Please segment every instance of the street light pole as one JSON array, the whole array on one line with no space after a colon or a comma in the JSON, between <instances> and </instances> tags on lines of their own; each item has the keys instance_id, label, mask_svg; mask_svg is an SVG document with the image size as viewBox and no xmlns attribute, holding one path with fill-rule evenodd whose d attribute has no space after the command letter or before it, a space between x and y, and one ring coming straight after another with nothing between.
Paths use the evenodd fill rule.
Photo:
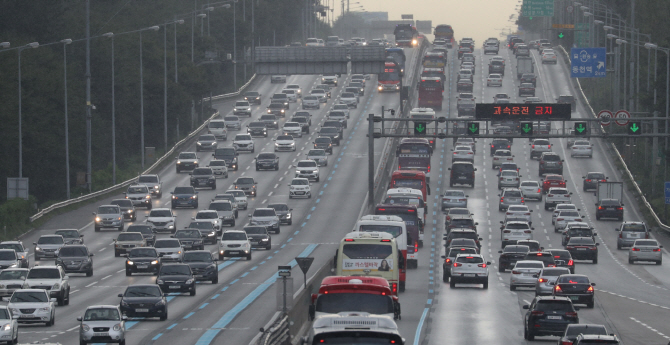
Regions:
<instances>
[{"instance_id":1,"label":"street light pole","mask_svg":"<svg viewBox=\"0 0 670 345\"><path fill-rule=\"evenodd\" d=\"M143 87L143 50L142 35L143 31L150 30L156 31L160 28L157 26L151 26L153 27L146 28L139 31L140 37L140 96L141 110L140 114L141 140L141 166L144 171L145 166L144 129L144 110Z\"/></svg>"},{"instance_id":2,"label":"street light pole","mask_svg":"<svg viewBox=\"0 0 670 345\"><path fill-rule=\"evenodd\" d=\"M111 60L112 86L111 90L112 100L112 166L113 170L112 179L113 179L112 184L116 186L116 163L115 128L115 77L114 40L114 34L111 32L103 34L103 36L111 38Z\"/></svg>"},{"instance_id":3,"label":"street light pole","mask_svg":"<svg viewBox=\"0 0 670 345\"><path fill-rule=\"evenodd\" d=\"M92 116L91 112L92 108L91 97L91 82L90 59L90 0L86 0L86 69L85 73L86 81L86 127L87 149L87 183L89 194L92 190L92 162L91 164L92 156Z\"/></svg>"},{"instance_id":4,"label":"street light pole","mask_svg":"<svg viewBox=\"0 0 670 345\"><path fill-rule=\"evenodd\" d=\"M69 162L69 142L68 109L67 77L67 53L66 49L67 45L72 43L72 39L65 39L60 41L63 45L64 59L64 105L65 127L65 147L66 169L66 199L70 199L70 185Z\"/></svg>"},{"instance_id":5,"label":"street light pole","mask_svg":"<svg viewBox=\"0 0 670 345\"><path fill-rule=\"evenodd\" d=\"M22 168L23 164L22 155L22 104L21 65L21 53L24 49L31 48L35 48L39 47L39 42L34 42L18 48L18 105L19 119L18 126L19 148L19 178L23 178L23 174Z\"/></svg>"},{"instance_id":6,"label":"street light pole","mask_svg":"<svg viewBox=\"0 0 670 345\"><path fill-rule=\"evenodd\" d=\"M233 46L233 72L234 76L233 80L234 86L234 90L237 91L237 68L236 47L236 0L233 4L233 31L234 35Z\"/></svg>"}]
</instances>

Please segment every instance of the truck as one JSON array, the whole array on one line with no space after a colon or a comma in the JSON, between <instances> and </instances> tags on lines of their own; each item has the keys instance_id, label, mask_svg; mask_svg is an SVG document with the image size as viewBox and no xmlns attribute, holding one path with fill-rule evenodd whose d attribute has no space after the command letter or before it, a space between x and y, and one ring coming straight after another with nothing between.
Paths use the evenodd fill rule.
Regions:
<instances>
[{"instance_id":1,"label":"truck","mask_svg":"<svg viewBox=\"0 0 670 345\"><path fill-rule=\"evenodd\" d=\"M602 199L614 199L619 200L621 203L623 199L623 182L611 182L598 182L597 188L595 194L595 195L599 204Z\"/></svg>"},{"instance_id":2,"label":"truck","mask_svg":"<svg viewBox=\"0 0 670 345\"><path fill-rule=\"evenodd\" d=\"M418 32L416 28L411 24L397 24L394 31L396 46L416 47L418 43Z\"/></svg>"},{"instance_id":3,"label":"truck","mask_svg":"<svg viewBox=\"0 0 670 345\"><path fill-rule=\"evenodd\" d=\"M522 75L526 73L534 73L534 64L532 59L533 58L529 57L522 56L517 58L517 79L521 79Z\"/></svg>"}]
</instances>

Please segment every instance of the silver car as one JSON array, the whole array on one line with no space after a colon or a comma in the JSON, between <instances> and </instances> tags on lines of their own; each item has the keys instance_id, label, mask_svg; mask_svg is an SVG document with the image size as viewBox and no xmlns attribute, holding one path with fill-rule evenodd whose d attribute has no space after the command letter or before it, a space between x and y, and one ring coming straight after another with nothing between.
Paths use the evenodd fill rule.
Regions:
<instances>
[{"instance_id":1,"label":"silver car","mask_svg":"<svg viewBox=\"0 0 670 345\"><path fill-rule=\"evenodd\" d=\"M326 154L325 150L321 149L310 149L307 154L306 152L307 159L316 161L319 167L320 166L327 166L328 164L327 154Z\"/></svg>"},{"instance_id":2,"label":"silver car","mask_svg":"<svg viewBox=\"0 0 670 345\"><path fill-rule=\"evenodd\" d=\"M47 327L53 326L55 321L55 306L56 298L50 298L47 291L43 289L22 289L13 293L7 307L11 312L13 317L19 320L20 323L45 323Z\"/></svg>"},{"instance_id":3,"label":"silver car","mask_svg":"<svg viewBox=\"0 0 670 345\"><path fill-rule=\"evenodd\" d=\"M228 115L224 117L224 119L225 127L228 129L241 130L241 122L238 116L232 115Z\"/></svg>"},{"instance_id":4,"label":"silver car","mask_svg":"<svg viewBox=\"0 0 670 345\"><path fill-rule=\"evenodd\" d=\"M240 190L228 190L225 194L230 194L234 196L238 209L242 210L246 210L248 207L248 199L245 192Z\"/></svg>"},{"instance_id":5,"label":"silver car","mask_svg":"<svg viewBox=\"0 0 670 345\"><path fill-rule=\"evenodd\" d=\"M29 261L29 256L28 249L24 247L22 242L18 241L4 241L0 243L0 249L12 249L16 251L17 255L21 260L21 267L26 268L30 268Z\"/></svg>"},{"instance_id":6,"label":"silver car","mask_svg":"<svg viewBox=\"0 0 670 345\"><path fill-rule=\"evenodd\" d=\"M340 102L347 105L350 108L357 108L358 106L358 98L354 93L350 92L345 92L341 94L340 98Z\"/></svg>"},{"instance_id":7,"label":"silver car","mask_svg":"<svg viewBox=\"0 0 670 345\"><path fill-rule=\"evenodd\" d=\"M94 218L94 229L96 232L103 228L117 228L119 232L124 230L124 218L123 213L118 205L102 205L98 207L97 212L93 212ZM144 188L148 192L147 186L139 186ZM150 198L147 200L151 200L151 194L146 195ZM149 208L151 206L146 206Z\"/></svg>"},{"instance_id":8,"label":"silver car","mask_svg":"<svg viewBox=\"0 0 670 345\"><path fill-rule=\"evenodd\" d=\"M617 238L617 249L621 249L624 247L634 246L633 245L637 239L650 239L650 230L644 222L634 222L628 221L623 223L617 228L614 229L619 232L619 236Z\"/></svg>"},{"instance_id":9,"label":"silver car","mask_svg":"<svg viewBox=\"0 0 670 345\"><path fill-rule=\"evenodd\" d=\"M19 333L18 328L18 323L16 318L14 318L9 310L6 306L0 306L0 324L4 325L0 330L0 341L7 342L7 344L18 344L18 337Z\"/></svg>"},{"instance_id":10,"label":"silver car","mask_svg":"<svg viewBox=\"0 0 670 345\"><path fill-rule=\"evenodd\" d=\"M318 97L309 95L310 96L307 96L303 97L302 105L302 109L307 109L311 108L316 109L320 109L320 102Z\"/></svg>"},{"instance_id":11,"label":"silver car","mask_svg":"<svg viewBox=\"0 0 670 345\"><path fill-rule=\"evenodd\" d=\"M541 187L539 182L535 181L521 181L519 188L522 192L524 196L524 198L528 199L532 199L542 201L542 192Z\"/></svg>"},{"instance_id":12,"label":"silver car","mask_svg":"<svg viewBox=\"0 0 670 345\"><path fill-rule=\"evenodd\" d=\"M273 208L256 208L253 213L249 214L248 216L250 219L250 225L262 225L266 227L268 231L272 231L277 235L280 231L280 220Z\"/></svg>"},{"instance_id":13,"label":"silver car","mask_svg":"<svg viewBox=\"0 0 670 345\"><path fill-rule=\"evenodd\" d=\"M172 238L160 238L155 241L154 246L160 257L162 257L162 262L181 262L183 257L184 250L179 240Z\"/></svg>"},{"instance_id":14,"label":"silver car","mask_svg":"<svg viewBox=\"0 0 670 345\"><path fill-rule=\"evenodd\" d=\"M541 270L537 277L535 289L535 295L552 295L555 283L557 279L560 275L567 274L571 274L570 270L565 267L549 267Z\"/></svg>"},{"instance_id":15,"label":"silver car","mask_svg":"<svg viewBox=\"0 0 670 345\"><path fill-rule=\"evenodd\" d=\"M637 239L634 243L629 250L629 257L628 261L631 265L637 261L653 261L658 265L662 265L662 250L663 246L659 244L656 240L652 239Z\"/></svg>"},{"instance_id":16,"label":"silver car","mask_svg":"<svg viewBox=\"0 0 670 345\"><path fill-rule=\"evenodd\" d=\"M516 262L515 266L512 268L512 272L510 276L510 291L515 291L517 287L535 287L537 282L537 278L536 277L541 271L544 267L544 263L542 261L530 260L522 260Z\"/></svg>"},{"instance_id":17,"label":"silver car","mask_svg":"<svg viewBox=\"0 0 670 345\"><path fill-rule=\"evenodd\" d=\"M13 249L0 249L0 269L15 268L19 268L21 264L20 262L20 258L17 254Z\"/></svg>"},{"instance_id":18,"label":"silver car","mask_svg":"<svg viewBox=\"0 0 670 345\"><path fill-rule=\"evenodd\" d=\"M65 242L61 235L42 235L38 240L38 241L33 243L35 246L34 256L36 261L38 261L46 257L55 259L58 255L59 250L64 246Z\"/></svg>"},{"instance_id":19,"label":"silver car","mask_svg":"<svg viewBox=\"0 0 670 345\"><path fill-rule=\"evenodd\" d=\"M498 189L501 189L505 187L511 187L518 188L520 185L520 178L523 175L519 175L518 171L514 170L504 170L501 171L498 183Z\"/></svg>"},{"instance_id":20,"label":"silver car","mask_svg":"<svg viewBox=\"0 0 670 345\"><path fill-rule=\"evenodd\" d=\"M467 208L467 199L469 196L464 194L466 193L460 190L446 190L442 197L442 211L446 210L446 209L455 207L460 208Z\"/></svg>"},{"instance_id":21,"label":"silver car","mask_svg":"<svg viewBox=\"0 0 670 345\"><path fill-rule=\"evenodd\" d=\"M26 277L29 271L29 268L10 268L0 271L0 299L7 297L11 297L14 291L22 289Z\"/></svg>"},{"instance_id":22,"label":"silver car","mask_svg":"<svg viewBox=\"0 0 670 345\"><path fill-rule=\"evenodd\" d=\"M521 205L525 204L524 199L522 192L518 189L512 188L505 188L499 196L500 196L499 207L499 211L506 211L510 205Z\"/></svg>"},{"instance_id":23,"label":"silver car","mask_svg":"<svg viewBox=\"0 0 670 345\"><path fill-rule=\"evenodd\" d=\"M80 344L95 343L114 343L125 344L125 333L126 329L125 322L128 318L122 315L119 306L111 305L96 305L87 307L83 317L76 317L80 324L79 330L80 334Z\"/></svg>"}]
</instances>

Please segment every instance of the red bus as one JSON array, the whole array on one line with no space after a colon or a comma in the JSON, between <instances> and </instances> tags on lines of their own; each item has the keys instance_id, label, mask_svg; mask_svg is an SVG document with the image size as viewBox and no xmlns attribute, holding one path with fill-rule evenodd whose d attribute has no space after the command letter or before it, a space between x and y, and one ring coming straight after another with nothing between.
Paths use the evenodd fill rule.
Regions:
<instances>
[{"instance_id":1,"label":"red bus","mask_svg":"<svg viewBox=\"0 0 670 345\"><path fill-rule=\"evenodd\" d=\"M410 170L395 170L392 174L388 189L395 188L411 188L421 190L423 195L424 202L427 202L427 195L430 195L430 186L428 185L425 173L420 171Z\"/></svg>"},{"instance_id":2,"label":"red bus","mask_svg":"<svg viewBox=\"0 0 670 345\"><path fill-rule=\"evenodd\" d=\"M424 77L419 81L418 90L418 106L421 108L431 108L435 110L442 110L443 94L444 89L441 78L437 77Z\"/></svg>"},{"instance_id":3,"label":"red bus","mask_svg":"<svg viewBox=\"0 0 670 345\"><path fill-rule=\"evenodd\" d=\"M422 222L418 214L416 206L410 205L386 204L380 204L375 207L375 215L394 215L402 218L405 223L408 238L407 239L407 256L416 258L415 263L418 262L418 256L414 255L423 244L423 235Z\"/></svg>"},{"instance_id":4,"label":"red bus","mask_svg":"<svg viewBox=\"0 0 670 345\"><path fill-rule=\"evenodd\" d=\"M428 183L430 178L431 162L432 148L428 139L424 138L403 138L397 146L396 155L398 159L398 170L416 170L424 172Z\"/></svg>"},{"instance_id":5,"label":"red bus","mask_svg":"<svg viewBox=\"0 0 670 345\"><path fill-rule=\"evenodd\" d=\"M393 294L389 282L385 279L381 277L363 276L331 276L324 278L319 289L318 294L311 294L311 304L309 307L309 317L313 320L323 315L332 314L336 314L342 312L366 312L371 314L392 316L396 320L400 319L400 306L398 296Z\"/></svg>"},{"instance_id":6,"label":"red bus","mask_svg":"<svg viewBox=\"0 0 670 345\"><path fill-rule=\"evenodd\" d=\"M389 58L385 63L384 72L378 74L377 78L378 82L378 91L381 92L388 91L395 92L399 92L401 88L401 83L402 79L400 67L396 62Z\"/></svg>"}]
</instances>

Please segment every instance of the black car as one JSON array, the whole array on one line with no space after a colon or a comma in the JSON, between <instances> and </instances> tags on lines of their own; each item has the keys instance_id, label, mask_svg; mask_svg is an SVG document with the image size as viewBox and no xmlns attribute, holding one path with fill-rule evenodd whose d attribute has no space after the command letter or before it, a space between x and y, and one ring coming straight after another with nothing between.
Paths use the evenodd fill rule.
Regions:
<instances>
[{"instance_id":1,"label":"black car","mask_svg":"<svg viewBox=\"0 0 670 345\"><path fill-rule=\"evenodd\" d=\"M226 147L224 148L217 148L212 155L216 160L221 160L225 161L228 168L229 169L236 171L238 170L238 156L239 154L234 147Z\"/></svg>"},{"instance_id":2,"label":"black car","mask_svg":"<svg viewBox=\"0 0 670 345\"><path fill-rule=\"evenodd\" d=\"M564 334L566 327L570 324L575 324L579 323L579 318L575 308L569 298L565 297L549 296L536 296L533 300L530 305L524 305L522 308L528 310L525 315L524 320L524 338L528 340L534 340L535 336L544 336L548 335L555 336L560 336Z\"/></svg>"},{"instance_id":3,"label":"black car","mask_svg":"<svg viewBox=\"0 0 670 345\"><path fill-rule=\"evenodd\" d=\"M188 265L193 273L197 281L210 281L214 284L218 284L218 262L209 251L203 250L198 250L194 251L185 252L184 254L182 262Z\"/></svg>"},{"instance_id":4,"label":"black car","mask_svg":"<svg viewBox=\"0 0 670 345\"><path fill-rule=\"evenodd\" d=\"M503 272L507 269L513 268L516 262L524 259L527 253L530 252L530 247L523 245L508 245L502 250L498 251L500 254L498 265L499 272Z\"/></svg>"},{"instance_id":5,"label":"black car","mask_svg":"<svg viewBox=\"0 0 670 345\"><path fill-rule=\"evenodd\" d=\"M575 272L575 268L574 261L569 251L561 249L549 249L548 251L554 256L554 260L557 267L564 267L569 269L572 274L576 273Z\"/></svg>"},{"instance_id":6,"label":"black car","mask_svg":"<svg viewBox=\"0 0 670 345\"><path fill-rule=\"evenodd\" d=\"M573 237L590 237L595 240L596 233L593 228L589 227L570 227L572 228L565 229L562 234L562 245L565 246L569 241Z\"/></svg>"},{"instance_id":7,"label":"black car","mask_svg":"<svg viewBox=\"0 0 670 345\"><path fill-rule=\"evenodd\" d=\"M623 208L624 204L623 204L617 199L603 199L598 203L596 203L596 219L599 220L602 218L616 218L620 221L623 221L624 210Z\"/></svg>"},{"instance_id":8,"label":"black car","mask_svg":"<svg viewBox=\"0 0 670 345\"><path fill-rule=\"evenodd\" d=\"M544 250L544 247L541 247L540 243L536 240L520 240L515 244L518 245L528 246L531 252L540 252Z\"/></svg>"},{"instance_id":9,"label":"black car","mask_svg":"<svg viewBox=\"0 0 670 345\"><path fill-rule=\"evenodd\" d=\"M138 218L135 212L135 208L132 201L128 199L115 199L110 202L111 205L116 205L120 207L123 214L124 218L129 220L134 221Z\"/></svg>"},{"instance_id":10,"label":"black car","mask_svg":"<svg viewBox=\"0 0 670 345\"><path fill-rule=\"evenodd\" d=\"M190 185L195 188L200 187L207 187L212 189L216 189L216 179L212 169L208 167L203 167L199 168L195 168L190 174Z\"/></svg>"},{"instance_id":11,"label":"black car","mask_svg":"<svg viewBox=\"0 0 670 345\"><path fill-rule=\"evenodd\" d=\"M446 233L450 233L454 229L468 229L477 232L477 227L478 223L474 221L471 215L454 215L450 217L448 223L445 218L445 229Z\"/></svg>"},{"instance_id":12,"label":"black car","mask_svg":"<svg viewBox=\"0 0 670 345\"><path fill-rule=\"evenodd\" d=\"M344 129L345 127L341 121L337 120L327 120L323 123L322 127L334 127L338 129L340 133L340 137L343 137L344 133Z\"/></svg>"},{"instance_id":13,"label":"black car","mask_svg":"<svg viewBox=\"0 0 670 345\"><path fill-rule=\"evenodd\" d=\"M559 276L555 283L553 291L553 296L562 296L567 297L571 300L573 304L586 304L587 308L593 308L595 300L594 293L594 289L595 283L591 283L587 275L564 274Z\"/></svg>"},{"instance_id":14,"label":"black car","mask_svg":"<svg viewBox=\"0 0 670 345\"><path fill-rule=\"evenodd\" d=\"M300 124L302 128L302 132L308 134L309 134L310 128L309 118L301 116L295 116L289 121L292 122L296 122Z\"/></svg>"},{"instance_id":15,"label":"black car","mask_svg":"<svg viewBox=\"0 0 670 345\"><path fill-rule=\"evenodd\" d=\"M147 246L152 247L155 242L156 238L155 234L152 230L152 226L137 224L133 224L135 225L131 225L127 228L126 232L137 232L142 233L143 236L147 244Z\"/></svg>"},{"instance_id":16,"label":"black car","mask_svg":"<svg viewBox=\"0 0 670 345\"><path fill-rule=\"evenodd\" d=\"M176 264L170 264L162 265L159 271L156 279L156 283L164 293L171 292L189 292L191 296L196 296L196 279L189 265L182 263L178 263Z\"/></svg>"},{"instance_id":17,"label":"black car","mask_svg":"<svg viewBox=\"0 0 670 345\"><path fill-rule=\"evenodd\" d=\"M127 258L125 265L126 272L126 276L130 276L134 273L150 273L157 274L161 266L161 260L155 248L151 247L139 247L131 249L127 254L121 254L122 256L126 256Z\"/></svg>"},{"instance_id":18,"label":"black car","mask_svg":"<svg viewBox=\"0 0 670 345\"><path fill-rule=\"evenodd\" d=\"M532 87L536 87L536 75L532 73L523 73L521 77L519 83L521 84L526 83L530 83L534 86Z\"/></svg>"},{"instance_id":19,"label":"black car","mask_svg":"<svg viewBox=\"0 0 670 345\"><path fill-rule=\"evenodd\" d=\"M572 345L577 338L580 334L587 335L594 335L607 336L609 335L605 326L596 324L569 324L564 333L559 341L559 345L568 344Z\"/></svg>"},{"instance_id":20,"label":"black car","mask_svg":"<svg viewBox=\"0 0 670 345\"><path fill-rule=\"evenodd\" d=\"M93 276L93 258L94 254L89 252L88 248L83 245L65 245L60 250L55 262L56 266L61 266L66 273L85 273L87 277Z\"/></svg>"},{"instance_id":21,"label":"black car","mask_svg":"<svg viewBox=\"0 0 670 345\"><path fill-rule=\"evenodd\" d=\"M563 173L563 161L558 154L551 152L543 152L540 158L539 165L539 176L541 176L548 173L552 173L562 175Z\"/></svg>"},{"instance_id":22,"label":"black car","mask_svg":"<svg viewBox=\"0 0 670 345\"><path fill-rule=\"evenodd\" d=\"M129 317L159 317L161 321L165 321L168 316L168 305L166 297L163 293L160 288L152 284L137 284L128 286L123 294L117 296L121 298L120 305L121 313Z\"/></svg>"},{"instance_id":23,"label":"black car","mask_svg":"<svg viewBox=\"0 0 670 345\"><path fill-rule=\"evenodd\" d=\"M204 244L201 232L197 229L185 229L181 230L177 230L174 235L169 236L175 238L179 240L184 250L204 250Z\"/></svg>"},{"instance_id":24,"label":"black car","mask_svg":"<svg viewBox=\"0 0 670 345\"><path fill-rule=\"evenodd\" d=\"M592 237L572 237L566 246L566 250L568 250L574 260L591 260L594 264L598 264L598 249L599 243L595 242Z\"/></svg>"},{"instance_id":25,"label":"black car","mask_svg":"<svg viewBox=\"0 0 670 345\"><path fill-rule=\"evenodd\" d=\"M471 162L453 162L452 165L448 170L450 170L450 175L449 184L452 188L455 184L459 184L463 185L466 184L473 188L475 183L475 171L478 171Z\"/></svg>"},{"instance_id":26,"label":"black car","mask_svg":"<svg viewBox=\"0 0 670 345\"><path fill-rule=\"evenodd\" d=\"M198 206L197 192L194 187L176 187L172 193L171 208L173 209L179 206L191 207L197 210Z\"/></svg>"},{"instance_id":27,"label":"black car","mask_svg":"<svg viewBox=\"0 0 670 345\"><path fill-rule=\"evenodd\" d=\"M333 153L332 144L332 139L329 137L322 136L324 137L317 137L313 143L314 143L314 148L317 149L324 149L327 153L331 154Z\"/></svg>"},{"instance_id":28,"label":"black car","mask_svg":"<svg viewBox=\"0 0 670 345\"><path fill-rule=\"evenodd\" d=\"M528 260L541 261L543 262L545 267L556 267L555 260L553 256L550 252L546 251L541 251L543 252L531 252L527 253L523 260Z\"/></svg>"},{"instance_id":29,"label":"black car","mask_svg":"<svg viewBox=\"0 0 670 345\"><path fill-rule=\"evenodd\" d=\"M497 150L511 150L511 144L508 139L493 139L490 149L490 156L493 156L494 154Z\"/></svg>"},{"instance_id":30,"label":"black car","mask_svg":"<svg viewBox=\"0 0 670 345\"><path fill-rule=\"evenodd\" d=\"M300 110L295 112L294 117L295 118L299 117L303 117L307 119L306 123L310 126L312 125L311 118L312 115L307 111L300 111ZM291 120L294 122L301 122L299 121Z\"/></svg>"},{"instance_id":31,"label":"black car","mask_svg":"<svg viewBox=\"0 0 670 345\"><path fill-rule=\"evenodd\" d=\"M481 243L482 239L476 232L472 230L460 229L455 229L450 231L447 235L444 235L445 247L448 247L452 245L452 241L456 239L470 239L474 240L479 250L481 247Z\"/></svg>"},{"instance_id":32,"label":"black car","mask_svg":"<svg viewBox=\"0 0 670 345\"><path fill-rule=\"evenodd\" d=\"M255 121L248 124L247 133L251 135L253 137L267 137L268 133L267 126L265 122L257 121Z\"/></svg>"},{"instance_id":33,"label":"black car","mask_svg":"<svg viewBox=\"0 0 670 345\"><path fill-rule=\"evenodd\" d=\"M280 223L285 224L291 225L292 223L292 210L294 210L287 205L287 204L280 203L276 203L274 204L270 204L269 203L268 208L273 208L275 211L280 220Z\"/></svg>"},{"instance_id":34,"label":"black car","mask_svg":"<svg viewBox=\"0 0 670 345\"><path fill-rule=\"evenodd\" d=\"M285 105L282 103L275 102L270 104L267 108L267 113L269 114L273 114L277 116L285 117Z\"/></svg>"},{"instance_id":35,"label":"black car","mask_svg":"<svg viewBox=\"0 0 670 345\"><path fill-rule=\"evenodd\" d=\"M244 99L248 102L252 104L256 104L260 105L261 103L261 94L255 91L249 91L244 93Z\"/></svg>"},{"instance_id":36,"label":"black car","mask_svg":"<svg viewBox=\"0 0 670 345\"><path fill-rule=\"evenodd\" d=\"M263 122L266 124L267 128L278 129L279 129L279 123L276 116L272 114L268 114L266 115L262 115L259 119L259 121Z\"/></svg>"},{"instance_id":37,"label":"black car","mask_svg":"<svg viewBox=\"0 0 670 345\"><path fill-rule=\"evenodd\" d=\"M586 174L588 175L582 177L583 179L583 191L591 190L592 189L596 189L599 182L607 182L608 178L609 177L606 177L604 173L598 172L590 172Z\"/></svg>"},{"instance_id":38,"label":"black car","mask_svg":"<svg viewBox=\"0 0 670 345\"><path fill-rule=\"evenodd\" d=\"M521 83L518 89L518 95L519 97L526 96L534 97L535 95L535 87L530 83L523 83L522 85Z\"/></svg>"},{"instance_id":39,"label":"black car","mask_svg":"<svg viewBox=\"0 0 670 345\"><path fill-rule=\"evenodd\" d=\"M275 170L275 171L279 169L279 157L275 153L271 153L261 152L256 158L256 171L263 169Z\"/></svg>"},{"instance_id":40,"label":"black car","mask_svg":"<svg viewBox=\"0 0 670 345\"><path fill-rule=\"evenodd\" d=\"M217 235L220 236L221 234L221 230L216 230L212 222L208 221L192 221L185 229L196 229L200 231L202 239L205 243L212 244L216 244L217 240Z\"/></svg>"},{"instance_id":41,"label":"black car","mask_svg":"<svg viewBox=\"0 0 670 345\"><path fill-rule=\"evenodd\" d=\"M247 234L250 243L253 248L263 248L267 250L271 250L271 238L269 234L266 226L260 225L246 225L243 229Z\"/></svg>"},{"instance_id":42,"label":"black car","mask_svg":"<svg viewBox=\"0 0 670 345\"><path fill-rule=\"evenodd\" d=\"M319 131L319 136L324 136L328 137L332 139L332 144L339 146L340 146L340 142L342 138L342 137L338 128L334 127L322 127Z\"/></svg>"}]
</instances>

